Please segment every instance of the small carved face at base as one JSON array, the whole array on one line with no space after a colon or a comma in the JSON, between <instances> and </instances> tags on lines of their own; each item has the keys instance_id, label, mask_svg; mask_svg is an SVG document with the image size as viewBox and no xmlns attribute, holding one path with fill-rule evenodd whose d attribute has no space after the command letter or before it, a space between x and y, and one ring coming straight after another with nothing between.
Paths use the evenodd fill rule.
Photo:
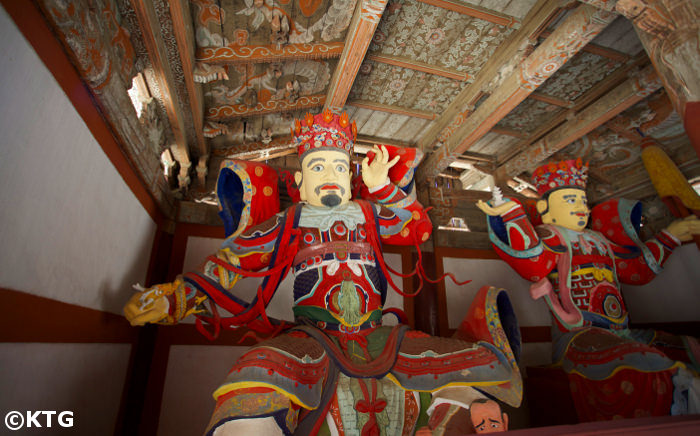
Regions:
<instances>
[{"instance_id":1,"label":"small carved face at base","mask_svg":"<svg viewBox=\"0 0 700 436\"><path fill-rule=\"evenodd\" d=\"M295 174L295 181L299 185L301 200L313 206L335 207L346 203L351 199L351 177L349 157L347 153L337 150L326 150L322 149L305 155L301 164L302 171Z\"/></svg>"},{"instance_id":2,"label":"small carved face at base","mask_svg":"<svg viewBox=\"0 0 700 436\"><path fill-rule=\"evenodd\" d=\"M575 188L563 188L551 192L547 200L541 200L537 202L537 209L542 215L542 221L546 224L554 224L571 230L580 231L584 229L587 223L590 212L588 207L586 194L584 190Z\"/></svg>"},{"instance_id":3,"label":"small carved face at base","mask_svg":"<svg viewBox=\"0 0 700 436\"><path fill-rule=\"evenodd\" d=\"M504 432L508 430L508 415L502 412L499 404L492 400L475 400L470 407L470 414L473 427L476 433L487 433Z\"/></svg>"}]
</instances>

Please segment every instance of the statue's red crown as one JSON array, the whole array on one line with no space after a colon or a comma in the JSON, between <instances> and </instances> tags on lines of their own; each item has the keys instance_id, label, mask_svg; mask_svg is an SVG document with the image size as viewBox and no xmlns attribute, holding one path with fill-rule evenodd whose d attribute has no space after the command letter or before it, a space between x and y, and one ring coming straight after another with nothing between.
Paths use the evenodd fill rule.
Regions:
<instances>
[{"instance_id":1,"label":"statue's red crown","mask_svg":"<svg viewBox=\"0 0 700 436\"><path fill-rule=\"evenodd\" d=\"M349 155L351 155L357 135L357 129L354 121L350 122L347 113L343 112L341 115L333 114L330 110L326 110L319 114L314 115L307 113L303 120L295 119L292 129L292 138L297 147L299 159L302 160L306 153L319 149L333 149L343 151Z\"/></svg>"},{"instance_id":2,"label":"statue's red crown","mask_svg":"<svg viewBox=\"0 0 700 436\"><path fill-rule=\"evenodd\" d=\"M569 160L549 163L541 166L536 169L533 174L533 182L538 192L541 196L552 190L562 188L579 188L585 190L588 176L588 163L583 163L581 158L574 160Z\"/></svg>"}]
</instances>

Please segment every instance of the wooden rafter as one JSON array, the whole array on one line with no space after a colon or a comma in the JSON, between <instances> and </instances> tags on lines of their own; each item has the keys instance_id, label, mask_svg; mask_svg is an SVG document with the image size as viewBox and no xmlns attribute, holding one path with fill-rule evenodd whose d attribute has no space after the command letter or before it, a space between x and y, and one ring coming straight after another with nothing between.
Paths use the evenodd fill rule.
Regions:
<instances>
[{"instance_id":1,"label":"wooden rafter","mask_svg":"<svg viewBox=\"0 0 700 436\"><path fill-rule=\"evenodd\" d=\"M451 68L441 67L435 65L396 56L373 54L368 54L366 58L368 60L423 72L435 75L465 82L470 80L471 78L468 74Z\"/></svg>"},{"instance_id":2,"label":"wooden rafter","mask_svg":"<svg viewBox=\"0 0 700 436\"><path fill-rule=\"evenodd\" d=\"M520 21L509 15L478 6L465 4L464 3L450 0L417 0L420 2L476 18L510 28L517 27L520 23Z\"/></svg>"},{"instance_id":3,"label":"wooden rafter","mask_svg":"<svg viewBox=\"0 0 700 436\"><path fill-rule=\"evenodd\" d=\"M194 35L191 29L191 25L186 24L192 22L189 12L189 3L182 0L174 0L169 2L170 12L173 22L173 27L184 74L185 85L189 96L189 100L197 143L200 154L205 156L209 154L208 147L203 135L203 100L200 86L195 84L192 72L194 63L192 56L194 49L193 45Z\"/></svg>"},{"instance_id":4,"label":"wooden rafter","mask_svg":"<svg viewBox=\"0 0 700 436\"><path fill-rule=\"evenodd\" d=\"M465 121L445 142L441 147L430 155L419 168L419 181L433 178L457 156L467 150L529 95L557 71L565 63L615 19L615 14L597 9L588 5L581 5L529 56L501 84Z\"/></svg>"},{"instance_id":5,"label":"wooden rafter","mask_svg":"<svg viewBox=\"0 0 700 436\"><path fill-rule=\"evenodd\" d=\"M439 137L447 136L466 120L468 114L473 108L473 103L483 92L499 71L513 59L518 57L518 53L524 45L528 44L543 23L561 10L561 2L557 0L539 0L524 19L521 27L508 38L505 43L500 45L479 72L472 83L462 90L458 95L424 135L419 139L419 145L422 150L431 150Z\"/></svg>"},{"instance_id":6,"label":"wooden rafter","mask_svg":"<svg viewBox=\"0 0 700 436\"><path fill-rule=\"evenodd\" d=\"M499 177L507 178L516 175L533 168L542 161L584 135L613 118L660 88L662 83L653 68L649 66L639 73L631 77L583 110L574 117L551 132L536 143L531 145L512 159L499 167L498 171Z\"/></svg>"},{"instance_id":7,"label":"wooden rafter","mask_svg":"<svg viewBox=\"0 0 700 436\"><path fill-rule=\"evenodd\" d=\"M134 10L141 28L145 45L148 53L163 100L164 107L172 128L175 144L171 149L175 158L180 164L182 168L189 168L190 162L183 115L176 100L175 79L168 60L164 42L160 30L160 24L152 3L135 0L131 0L131 4Z\"/></svg>"},{"instance_id":8,"label":"wooden rafter","mask_svg":"<svg viewBox=\"0 0 700 436\"><path fill-rule=\"evenodd\" d=\"M434 120L437 115L433 112L411 109L407 109L399 106L382 104L364 100L348 100L345 105L355 106L355 107L403 115L430 120Z\"/></svg>"},{"instance_id":9,"label":"wooden rafter","mask_svg":"<svg viewBox=\"0 0 700 436\"><path fill-rule=\"evenodd\" d=\"M196 61L211 64L229 64L273 62L308 59L336 58L341 56L344 46L343 42L330 42L328 43L288 44L282 46L272 45L252 45L242 46L235 44L230 44L224 47L213 47L199 48L196 53Z\"/></svg>"},{"instance_id":10,"label":"wooden rafter","mask_svg":"<svg viewBox=\"0 0 700 436\"><path fill-rule=\"evenodd\" d=\"M324 109L329 109L338 113L345 104L351 88L368 48L372 38L386 6L388 0L359 0L347 33L346 42L338 64L331 80Z\"/></svg>"}]
</instances>

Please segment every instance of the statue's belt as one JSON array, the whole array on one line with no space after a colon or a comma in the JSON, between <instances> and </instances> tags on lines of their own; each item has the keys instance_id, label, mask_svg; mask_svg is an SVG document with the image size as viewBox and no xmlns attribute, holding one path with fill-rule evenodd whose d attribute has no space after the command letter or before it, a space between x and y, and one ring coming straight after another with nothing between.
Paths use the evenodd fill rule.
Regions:
<instances>
[{"instance_id":1,"label":"statue's belt","mask_svg":"<svg viewBox=\"0 0 700 436\"><path fill-rule=\"evenodd\" d=\"M605 267L589 267L581 268L571 272L571 276L574 277L591 274L595 280L600 282L605 280L610 283L614 283L615 282L613 270L608 269L606 265ZM559 273L555 272L551 274L552 278L557 277Z\"/></svg>"},{"instance_id":2,"label":"statue's belt","mask_svg":"<svg viewBox=\"0 0 700 436\"><path fill-rule=\"evenodd\" d=\"M364 316L361 324L357 325L344 325L339 317L334 315L327 309L315 306L299 305L294 305L293 310L295 317L302 317L307 320L307 325L312 325L323 330L330 330L351 333L376 327L380 322L382 318L382 309L377 309L373 310Z\"/></svg>"},{"instance_id":3,"label":"statue's belt","mask_svg":"<svg viewBox=\"0 0 700 436\"><path fill-rule=\"evenodd\" d=\"M293 265L296 266L305 260L319 256L323 257L327 254L334 254L337 259L344 260L348 258L350 254L363 255L367 256L372 255L373 252L371 244L363 242L343 241L331 241L333 242L322 243L304 248L298 251L293 261Z\"/></svg>"},{"instance_id":4,"label":"statue's belt","mask_svg":"<svg viewBox=\"0 0 700 436\"><path fill-rule=\"evenodd\" d=\"M360 364L354 362L344 354L334 340L321 330L313 326L307 325L300 325L292 329L302 331L318 341L330 357L332 362L337 365L341 372L350 377L361 378L372 377L377 378L381 378L387 374L393 367L396 361L398 351L408 326L404 325L398 325L393 327L387 338L385 345L381 354L371 361Z\"/></svg>"}]
</instances>

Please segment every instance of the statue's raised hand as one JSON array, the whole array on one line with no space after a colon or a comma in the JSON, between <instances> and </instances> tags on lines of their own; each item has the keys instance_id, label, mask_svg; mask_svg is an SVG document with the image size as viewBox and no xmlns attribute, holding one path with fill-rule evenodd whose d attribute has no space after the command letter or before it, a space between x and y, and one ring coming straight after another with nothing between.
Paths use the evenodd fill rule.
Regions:
<instances>
[{"instance_id":1,"label":"statue's raised hand","mask_svg":"<svg viewBox=\"0 0 700 436\"><path fill-rule=\"evenodd\" d=\"M492 206L482 200L476 202L476 206L486 214L490 216L501 216L505 214L514 208L517 204L516 202L509 200L497 206Z\"/></svg>"},{"instance_id":2,"label":"statue's raised hand","mask_svg":"<svg viewBox=\"0 0 700 436\"><path fill-rule=\"evenodd\" d=\"M389 162L389 154L385 146L378 147L376 144L371 151L376 155L370 165L368 156L362 160L362 175L363 181L368 188L371 189L385 184L388 178L388 172L399 160L401 156L396 156Z\"/></svg>"},{"instance_id":3,"label":"statue's raised hand","mask_svg":"<svg viewBox=\"0 0 700 436\"><path fill-rule=\"evenodd\" d=\"M132 326L140 326L149 323L156 323L166 318L169 310L169 302L167 298L169 291L168 287L173 284L168 284L164 285L157 285L147 289L144 289L139 286L134 286L137 291L129 300L124 307L124 312L125 316Z\"/></svg>"},{"instance_id":4,"label":"statue's raised hand","mask_svg":"<svg viewBox=\"0 0 700 436\"><path fill-rule=\"evenodd\" d=\"M700 235L700 219L693 215L691 215L685 218L673 221L665 230L670 233L682 242L686 242L692 240L693 236Z\"/></svg>"}]
</instances>

